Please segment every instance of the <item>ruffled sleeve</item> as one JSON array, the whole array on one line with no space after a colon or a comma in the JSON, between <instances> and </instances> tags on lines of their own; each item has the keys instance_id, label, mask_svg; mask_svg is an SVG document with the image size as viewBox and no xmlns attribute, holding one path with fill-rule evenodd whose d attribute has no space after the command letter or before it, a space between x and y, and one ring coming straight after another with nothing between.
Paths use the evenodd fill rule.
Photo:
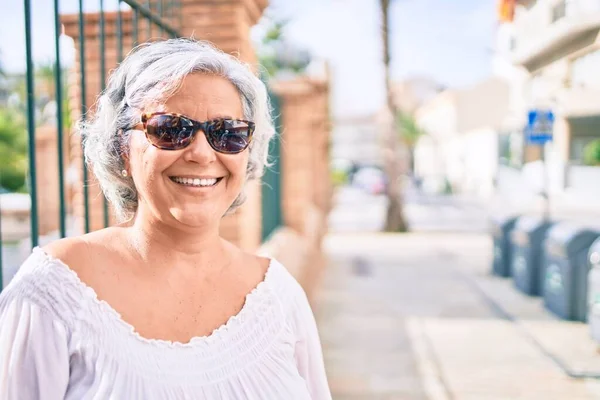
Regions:
<instances>
[{"instance_id":1,"label":"ruffled sleeve","mask_svg":"<svg viewBox=\"0 0 600 400\"><path fill-rule=\"evenodd\" d=\"M59 285L54 285L53 268L39 253L34 252L22 266L13 280L0 294L0 399L40 399L44 400L63 399L67 389L69 378L68 330L65 324L65 318L70 318L71 310L65 308Z\"/></svg>"},{"instance_id":2,"label":"ruffled sleeve","mask_svg":"<svg viewBox=\"0 0 600 400\"><path fill-rule=\"evenodd\" d=\"M305 380L313 400L326 400L331 399L331 393L328 384L324 363L322 349L315 319L306 295L302 288L297 283L297 289L292 308L293 312L293 327L297 336L297 340L295 348L295 355L298 371Z\"/></svg>"},{"instance_id":3,"label":"ruffled sleeve","mask_svg":"<svg viewBox=\"0 0 600 400\"><path fill-rule=\"evenodd\" d=\"M63 399L67 388L69 377L69 361L66 332L62 325L45 314L43 310L38 306L22 300L13 299L12 301L0 301L0 399Z\"/></svg>"}]
</instances>

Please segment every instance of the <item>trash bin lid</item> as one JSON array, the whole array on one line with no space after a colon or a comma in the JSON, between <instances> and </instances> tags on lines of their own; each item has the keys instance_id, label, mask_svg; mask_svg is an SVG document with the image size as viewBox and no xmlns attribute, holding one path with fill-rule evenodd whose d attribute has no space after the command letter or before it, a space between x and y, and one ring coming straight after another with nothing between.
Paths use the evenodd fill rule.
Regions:
<instances>
[{"instance_id":1,"label":"trash bin lid","mask_svg":"<svg viewBox=\"0 0 600 400\"><path fill-rule=\"evenodd\" d=\"M514 221L519 217L518 215L510 214L497 214L491 216L491 221L493 224L501 226Z\"/></svg>"},{"instance_id":2,"label":"trash bin lid","mask_svg":"<svg viewBox=\"0 0 600 400\"><path fill-rule=\"evenodd\" d=\"M500 237L504 234L504 229L512 229L512 227L516 222L518 215L508 214L502 214L500 215L493 215L490 219L490 231L492 235Z\"/></svg>"},{"instance_id":3,"label":"trash bin lid","mask_svg":"<svg viewBox=\"0 0 600 400\"><path fill-rule=\"evenodd\" d=\"M528 233L532 232L548 222L546 219L540 217L534 216L522 216L517 220L514 230Z\"/></svg>"},{"instance_id":4,"label":"trash bin lid","mask_svg":"<svg viewBox=\"0 0 600 400\"><path fill-rule=\"evenodd\" d=\"M594 240L600 236L600 229L593 229L587 226L568 221L555 224L548 232L546 243L546 250L551 254L562 257L566 257L589 247Z\"/></svg>"}]
</instances>

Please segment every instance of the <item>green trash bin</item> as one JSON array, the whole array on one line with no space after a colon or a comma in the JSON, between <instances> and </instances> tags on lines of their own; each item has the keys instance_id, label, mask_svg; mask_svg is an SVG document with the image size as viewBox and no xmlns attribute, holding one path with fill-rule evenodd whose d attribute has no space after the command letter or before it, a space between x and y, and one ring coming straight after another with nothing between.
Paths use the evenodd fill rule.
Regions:
<instances>
[{"instance_id":1,"label":"green trash bin","mask_svg":"<svg viewBox=\"0 0 600 400\"><path fill-rule=\"evenodd\" d=\"M510 235L515 226L518 216L497 216L491 220L491 232L493 244L492 274L503 277L510 277L510 266L512 249Z\"/></svg>"},{"instance_id":2,"label":"green trash bin","mask_svg":"<svg viewBox=\"0 0 600 400\"><path fill-rule=\"evenodd\" d=\"M587 308L589 264L588 255L591 245L600 236L600 232L596 229L568 222L564 222L554 226L549 232L545 245L545 266L541 274L544 278L543 287L544 305L553 313L566 320L585 321L587 316Z\"/></svg>"},{"instance_id":3,"label":"green trash bin","mask_svg":"<svg viewBox=\"0 0 600 400\"><path fill-rule=\"evenodd\" d=\"M600 239L597 239L590 248L588 259L589 270L587 284L588 282L588 291L587 295L588 299L587 320L590 328L591 337L597 342L600 343Z\"/></svg>"},{"instance_id":4,"label":"green trash bin","mask_svg":"<svg viewBox=\"0 0 600 400\"><path fill-rule=\"evenodd\" d=\"M540 217L525 216L519 218L511 235L511 240L513 248L512 252L511 269L514 284L518 289L524 293L532 296L536 296L541 294L539 282L539 277L542 261L543 242L549 229L553 226L554 222L545 219Z\"/></svg>"}]
</instances>

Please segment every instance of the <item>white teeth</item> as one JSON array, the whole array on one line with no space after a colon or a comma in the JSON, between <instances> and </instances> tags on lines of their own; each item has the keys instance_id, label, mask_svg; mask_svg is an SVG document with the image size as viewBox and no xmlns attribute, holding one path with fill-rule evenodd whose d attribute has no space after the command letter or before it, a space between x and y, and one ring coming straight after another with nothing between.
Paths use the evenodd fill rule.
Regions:
<instances>
[{"instance_id":1,"label":"white teeth","mask_svg":"<svg viewBox=\"0 0 600 400\"><path fill-rule=\"evenodd\" d=\"M173 177L172 180L180 184L192 186L203 187L212 186L216 184L218 180L214 178L210 179L189 178Z\"/></svg>"}]
</instances>

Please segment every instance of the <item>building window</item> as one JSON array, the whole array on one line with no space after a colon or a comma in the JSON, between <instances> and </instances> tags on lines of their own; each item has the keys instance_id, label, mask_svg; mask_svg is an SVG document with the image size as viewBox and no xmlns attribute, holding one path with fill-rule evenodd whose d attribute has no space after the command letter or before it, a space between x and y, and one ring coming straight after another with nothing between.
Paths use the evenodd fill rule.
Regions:
<instances>
[{"instance_id":1,"label":"building window","mask_svg":"<svg viewBox=\"0 0 600 400\"><path fill-rule=\"evenodd\" d=\"M509 40L509 50L511 51L515 51L517 47L517 41L515 36L511 36Z\"/></svg>"},{"instance_id":2,"label":"building window","mask_svg":"<svg viewBox=\"0 0 600 400\"><path fill-rule=\"evenodd\" d=\"M582 165L584 158L584 153L586 146L596 138L592 137L574 137L571 141L569 150L570 156L570 162L575 165Z\"/></svg>"},{"instance_id":3,"label":"building window","mask_svg":"<svg viewBox=\"0 0 600 400\"><path fill-rule=\"evenodd\" d=\"M573 60L570 69L570 81L571 87L580 87L596 88L600 89L600 74L597 73L600 69L600 48L594 51Z\"/></svg>"},{"instance_id":4,"label":"building window","mask_svg":"<svg viewBox=\"0 0 600 400\"><path fill-rule=\"evenodd\" d=\"M573 14L573 10L574 2L573 0L562 0L552 7L552 24L564 18Z\"/></svg>"}]
</instances>

